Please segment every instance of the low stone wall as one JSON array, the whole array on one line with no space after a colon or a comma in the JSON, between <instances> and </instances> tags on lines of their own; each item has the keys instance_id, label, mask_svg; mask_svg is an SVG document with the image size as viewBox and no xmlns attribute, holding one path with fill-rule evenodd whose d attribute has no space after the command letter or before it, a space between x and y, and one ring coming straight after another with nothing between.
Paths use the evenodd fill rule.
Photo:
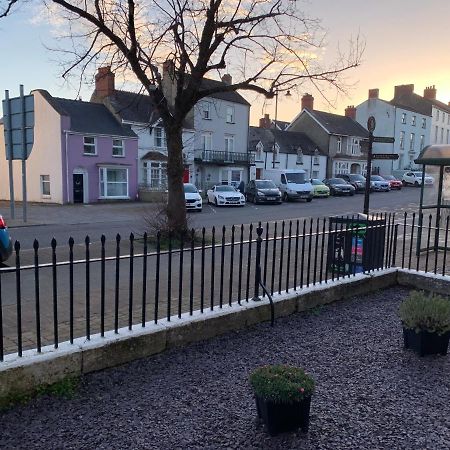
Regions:
<instances>
[{"instance_id":1,"label":"low stone wall","mask_svg":"<svg viewBox=\"0 0 450 450\"><path fill-rule=\"evenodd\" d=\"M84 338L75 339L73 346L67 342L61 344L57 350L50 346L43 348L40 354L35 351L26 351L20 359L17 355L7 355L4 362L0 364L0 398L34 391L40 385L54 383L68 376L80 376L87 373L123 364L133 360L150 356L171 348L210 338L230 331L242 329L270 319L270 307L268 299L257 302L236 302L201 314L198 310L191 316L187 313L182 315L181 319L162 320L155 324L149 322L144 328L136 324L131 331L126 328L120 329L118 335L112 331L105 333L105 337L94 335L89 342ZM418 280L434 277L395 269L389 269L369 274L359 274L354 277L325 282L296 291L292 290L288 294L274 295L275 317L286 316L357 295L365 294L397 284L400 277L400 284L415 286L424 283Z\"/></svg>"},{"instance_id":2,"label":"low stone wall","mask_svg":"<svg viewBox=\"0 0 450 450\"><path fill-rule=\"evenodd\" d=\"M158 191L154 191L142 189L139 189L138 193L138 197L140 201L144 202L148 202L157 203L167 202L167 194L166 192Z\"/></svg>"}]
</instances>

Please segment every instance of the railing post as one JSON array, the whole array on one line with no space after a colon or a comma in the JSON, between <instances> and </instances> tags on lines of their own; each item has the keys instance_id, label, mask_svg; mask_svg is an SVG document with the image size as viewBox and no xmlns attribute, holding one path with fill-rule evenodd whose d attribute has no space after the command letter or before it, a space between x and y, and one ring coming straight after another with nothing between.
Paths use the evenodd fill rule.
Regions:
<instances>
[{"instance_id":1,"label":"railing post","mask_svg":"<svg viewBox=\"0 0 450 450\"><path fill-rule=\"evenodd\" d=\"M259 288L261 277L261 256L262 238L263 228L260 226L258 226L256 232L257 230L256 249L256 259L255 276L254 295L252 299L254 301L261 301L261 298L259 296Z\"/></svg>"}]
</instances>

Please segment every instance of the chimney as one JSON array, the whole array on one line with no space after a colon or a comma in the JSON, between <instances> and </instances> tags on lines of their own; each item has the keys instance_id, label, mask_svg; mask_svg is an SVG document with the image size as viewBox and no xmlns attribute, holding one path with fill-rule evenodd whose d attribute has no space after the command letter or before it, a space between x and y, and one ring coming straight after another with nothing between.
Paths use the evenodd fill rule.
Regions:
<instances>
[{"instance_id":1,"label":"chimney","mask_svg":"<svg viewBox=\"0 0 450 450\"><path fill-rule=\"evenodd\" d=\"M425 88L423 97L426 99L432 100L436 100L436 95L437 91L435 87L435 85L433 85Z\"/></svg>"},{"instance_id":2,"label":"chimney","mask_svg":"<svg viewBox=\"0 0 450 450\"><path fill-rule=\"evenodd\" d=\"M368 98L371 99L378 99L379 97L379 90L378 88L376 89L369 89Z\"/></svg>"},{"instance_id":3,"label":"chimney","mask_svg":"<svg viewBox=\"0 0 450 450\"><path fill-rule=\"evenodd\" d=\"M229 74L224 74L222 77L222 81L224 84L231 85L232 83L232 76Z\"/></svg>"},{"instance_id":4,"label":"chimney","mask_svg":"<svg viewBox=\"0 0 450 450\"><path fill-rule=\"evenodd\" d=\"M115 89L115 76L111 70L111 66L107 66L103 67L100 67L95 77L95 89L96 97L100 99L110 96L114 93Z\"/></svg>"},{"instance_id":5,"label":"chimney","mask_svg":"<svg viewBox=\"0 0 450 450\"><path fill-rule=\"evenodd\" d=\"M356 110L355 106L351 105L353 106L348 106L345 110L345 116L350 118L354 120L356 120Z\"/></svg>"},{"instance_id":6,"label":"chimney","mask_svg":"<svg viewBox=\"0 0 450 450\"><path fill-rule=\"evenodd\" d=\"M409 84L407 85L403 85L395 86L394 97L394 98L398 98L404 96L409 96L413 94L414 90L414 84Z\"/></svg>"},{"instance_id":7,"label":"chimney","mask_svg":"<svg viewBox=\"0 0 450 450\"><path fill-rule=\"evenodd\" d=\"M314 98L311 94L305 93L302 98L301 101L301 108L302 110L306 108L306 109L313 110L314 108Z\"/></svg>"},{"instance_id":8,"label":"chimney","mask_svg":"<svg viewBox=\"0 0 450 450\"><path fill-rule=\"evenodd\" d=\"M270 129L271 127L271 123L270 116L269 114L265 114L264 117L259 119L259 127L261 128Z\"/></svg>"}]
</instances>

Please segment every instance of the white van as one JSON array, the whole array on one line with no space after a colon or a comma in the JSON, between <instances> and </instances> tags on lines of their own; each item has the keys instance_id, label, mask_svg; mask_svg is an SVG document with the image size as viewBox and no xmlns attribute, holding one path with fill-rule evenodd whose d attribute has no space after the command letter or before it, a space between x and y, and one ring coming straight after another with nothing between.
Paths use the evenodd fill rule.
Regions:
<instances>
[{"instance_id":1,"label":"white van","mask_svg":"<svg viewBox=\"0 0 450 450\"><path fill-rule=\"evenodd\" d=\"M313 197L313 187L307 178L305 170L299 169L264 169L264 177L273 181L281 192L283 201L302 199L306 200L307 202L311 202Z\"/></svg>"}]
</instances>

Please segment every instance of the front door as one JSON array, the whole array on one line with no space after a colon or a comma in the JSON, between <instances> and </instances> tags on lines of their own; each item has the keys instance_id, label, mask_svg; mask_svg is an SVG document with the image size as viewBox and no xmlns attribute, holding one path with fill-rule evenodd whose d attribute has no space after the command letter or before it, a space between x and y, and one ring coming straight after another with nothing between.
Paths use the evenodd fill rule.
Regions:
<instances>
[{"instance_id":1,"label":"front door","mask_svg":"<svg viewBox=\"0 0 450 450\"><path fill-rule=\"evenodd\" d=\"M74 203L83 203L84 201L84 178L83 174L73 174L73 199Z\"/></svg>"}]
</instances>

